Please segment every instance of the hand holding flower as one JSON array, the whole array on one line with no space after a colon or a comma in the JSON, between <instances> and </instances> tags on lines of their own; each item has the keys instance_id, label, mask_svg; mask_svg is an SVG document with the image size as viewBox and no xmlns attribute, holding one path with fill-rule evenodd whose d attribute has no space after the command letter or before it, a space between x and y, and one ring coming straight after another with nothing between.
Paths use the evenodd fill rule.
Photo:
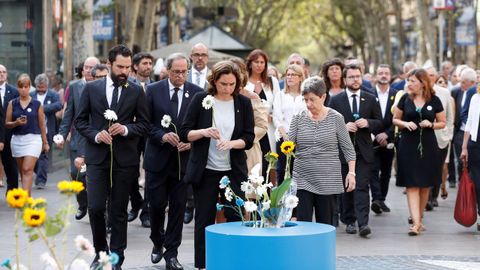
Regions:
<instances>
[{"instance_id":1,"label":"hand holding flower","mask_svg":"<svg viewBox=\"0 0 480 270\"><path fill-rule=\"evenodd\" d=\"M410 121L411 122L403 122L404 129L405 128L409 130L409 131L413 131L417 129L418 127L414 122Z\"/></svg>"},{"instance_id":2,"label":"hand holding flower","mask_svg":"<svg viewBox=\"0 0 480 270\"><path fill-rule=\"evenodd\" d=\"M111 136L122 135L124 135L126 130L124 125L122 125L118 123L114 123L109 127L108 131Z\"/></svg>"},{"instance_id":3,"label":"hand holding flower","mask_svg":"<svg viewBox=\"0 0 480 270\"><path fill-rule=\"evenodd\" d=\"M164 143L168 143L175 147L177 147L180 141L179 137L178 136L175 132L168 132L163 135L162 140Z\"/></svg>"},{"instance_id":4,"label":"hand holding flower","mask_svg":"<svg viewBox=\"0 0 480 270\"><path fill-rule=\"evenodd\" d=\"M433 124L433 123L427 120L422 120L419 124L420 127L423 128L432 128Z\"/></svg>"},{"instance_id":5,"label":"hand holding flower","mask_svg":"<svg viewBox=\"0 0 480 270\"><path fill-rule=\"evenodd\" d=\"M349 132L356 132L358 129L357 124L356 126L355 122L348 122L346 125L348 133Z\"/></svg>"},{"instance_id":6,"label":"hand holding flower","mask_svg":"<svg viewBox=\"0 0 480 270\"><path fill-rule=\"evenodd\" d=\"M355 121L355 125L359 128L368 128L369 126L368 121L366 119L362 118L359 119Z\"/></svg>"},{"instance_id":7,"label":"hand holding flower","mask_svg":"<svg viewBox=\"0 0 480 270\"><path fill-rule=\"evenodd\" d=\"M96 140L99 142L106 143L104 144L110 145L112 142L112 136L105 130L101 130L96 136Z\"/></svg>"},{"instance_id":8,"label":"hand holding flower","mask_svg":"<svg viewBox=\"0 0 480 270\"><path fill-rule=\"evenodd\" d=\"M218 129L214 127L210 127L210 128L203 129L201 130L202 134L203 137L215 139L219 140L221 137L220 138L220 133Z\"/></svg>"},{"instance_id":9,"label":"hand holding flower","mask_svg":"<svg viewBox=\"0 0 480 270\"><path fill-rule=\"evenodd\" d=\"M191 143L187 143L179 142L179 144L177 146L178 151L180 152L187 151L191 149Z\"/></svg>"}]
</instances>

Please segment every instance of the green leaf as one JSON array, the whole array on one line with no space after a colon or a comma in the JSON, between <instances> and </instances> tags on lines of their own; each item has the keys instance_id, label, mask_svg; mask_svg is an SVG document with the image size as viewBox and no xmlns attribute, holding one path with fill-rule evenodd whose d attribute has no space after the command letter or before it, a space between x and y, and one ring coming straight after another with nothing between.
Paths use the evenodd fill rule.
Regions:
<instances>
[{"instance_id":1,"label":"green leaf","mask_svg":"<svg viewBox=\"0 0 480 270\"><path fill-rule=\"evenodd\" d=\"M286 192L290 186L292 181L292 179L290 178L288 178L284 180L281 185L277 187L272 189L270 197L271 201L271 208L275 208L279 206L278 205L279 201Z\"/></svg>"},{"instance_id":2,"label":"green leaf","mask_svg":"<svg viewBox=\"0 0 480 270\"><path fill-rule=\"evenodd\" d=\"M32 242L38 239L39 237L39 235L35 233L36 234L30 234L29 237L29 242Z\"/></svg>"},{"instance_id":3,"label":"green leaf","mask_svg":"<svg viewBox=\"0 0 480 270\"><path fill-rule=\"evenodd\" d=\"M54 219L47 219L47 220L44 225L45 231L45 235L48 237L54 236L60 233L61 232L64 224L59 222Z\"/></svg>"}]
</instances>

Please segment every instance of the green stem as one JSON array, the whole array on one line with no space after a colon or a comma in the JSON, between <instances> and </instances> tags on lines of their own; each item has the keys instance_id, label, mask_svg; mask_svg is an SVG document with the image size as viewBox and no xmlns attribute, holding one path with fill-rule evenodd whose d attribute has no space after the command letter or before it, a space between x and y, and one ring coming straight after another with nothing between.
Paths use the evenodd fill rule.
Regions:
<instances>
[{"instance_id":1,"label":"green stem","mask_svg":"<svg viewBox=\"0 0 480 270\"><path fill-rule=\"evenodd\" d=\"M110 188L114 187L113 186L113 141L110 145Z\"/></svg>"},{"instance_id":2,"label":"green stem","mask_svg":"<svg viewBox=\"0 0 480 270\"><path fill-rule=\"evenodd\" d=\"M19 242L19 238L18 231L19 227L18 225L19 215L19 211L17 208L15 211L15 232L16 250L16 262L17 268L19 267L20 263Z\"/></svg>"},{"instance_id":3,"label":"green stem","mask_svg":"<svg viewBox=\"0 0 480 270\"><path fill-rule=\"evenodd\" d=\"M70 213L72 205L71 202L71 195L68 195L67 198L67 207L66 211L64 215L64 227L63 232L62 249L62 253L61 257L62 261L63 262L65 258L65 255L67 247L67 231L70 225L69 220Z\"/></svg>"},{"instance_id":4,"label":"green stem","mask_svg":"<svg viewBox=\"0 0 480 270\"><path fill-rule=\"evenodd\" d=\"M286 158L286 162L285 175L284 180L290 178L291 178L290 169L290 163L291 155L289 154L287 154Z\"/></svg>"},{"instance_id":5,"label":"green stem","mask_svg":"<svg viewBox=\"0 0 480 270\"><path fill-rule=\"evenodd\" d=\"M55 261L59 270L63 270L64 268L64 267L59 260L56 255L55 251L50 245L48 240L41 230L41 229L37 227L36 229L38 233L44 242L53 258Z\"/></svg>"},{"instance_id":6,"label":"green stem","mask_svg":"<svg viewBox=\"0 0 480 270\"><path fill-rule=\"evenodd\" d=\"M181 178L181 165L180 154L180 150L179 152L177 147L178 161L178 177L180 182ZM173 125L176 135L178 136L177 128L176 128L175 124L171 123Z\"/></svg>"}]
</instances>

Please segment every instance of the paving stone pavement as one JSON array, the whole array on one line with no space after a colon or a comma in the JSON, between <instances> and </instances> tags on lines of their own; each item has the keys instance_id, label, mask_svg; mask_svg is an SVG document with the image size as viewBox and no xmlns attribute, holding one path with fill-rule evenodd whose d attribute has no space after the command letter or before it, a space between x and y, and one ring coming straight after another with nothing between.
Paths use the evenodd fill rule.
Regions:
<instances>
[{"instance_id":1,"label":"paving stone pavement","mask_svg":"<svg viewBox=\"0 0 480 270\"><path fill-rule=\"evenodd\" d=\"M408 237L408 212L406 198L402 193L403 189L395 186L393 177L386 202L393 211L380 215L370 214L370 225L373 234L367 239L345 233L345 225L340 225L337 229L336 248L337 260L337 270L377 270L422 269L445 270L449 269L468 270L480 270L480 234L475 227L467 228L458 225L453 219L453 210L457 189L448 189L449 195L446 200L439 199L440 206L433 211L425 213L425 224L428 230L416 237ZM129 224L128 231L128 246L125 253L126 257L123 269L138 270L165 269L164 260L157 265L152 265L149 258L152 246L149 236L149 229L142 228L138 219ZM14 211L7 206L4 197L0 195L0 261L6 258L12 258L15 253L13 230L14 224ZM34 197L43 197L47 199L49 215L53 214L64 202L63 197L58 195L56 188L57 182L67 177L66 161L62 166L57 164L55 171L49 174L49 178L46 189L32 191ZM27 246L26 235L21 231L20 237L22 260L26 265L34 265L31 270L44 269L39 258L42 253L46 251L45 245L39 240ZM179 249L178 258L186 270L193 269L193 222L184 226L182 244ZM80 233L91 240L90 226L87 217L80 221L75 221L72 216L71 225L67 234L69 241L67 245L67 258L73 258L76 254L73 242L74 237ZM58 237L57 244L61 243L62 238ZM82 257L89 262L92 258ZM0 192L5 193L4 187Z\"/></svg>"}]
</instances>

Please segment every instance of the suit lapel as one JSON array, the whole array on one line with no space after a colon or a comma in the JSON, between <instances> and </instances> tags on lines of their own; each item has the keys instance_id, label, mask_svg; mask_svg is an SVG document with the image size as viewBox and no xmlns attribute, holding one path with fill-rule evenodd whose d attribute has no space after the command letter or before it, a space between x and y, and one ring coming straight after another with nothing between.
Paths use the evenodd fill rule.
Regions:
<instances>
[{"instance_id":1,"label":"suit lapel","mask_svg":"<svg viewBox=\"0 0 480 270\"><path fill-rule=\"evenodd\" d=\"M232 140L233 138L237 138L239 137L238 133L241 132L237 129L239 129L239 122L240 124L242 120L240 116L240 104L238 96L234 96L234 107L235 121L234 130L232 134Z\"/></svg>"},{"instance_id":2,"label":"suit lapel","mask_svg":"<svg viewBox=\"0 0 480 270\"><path fill-rule=\"evenodd\" d=\"M368 112L367 107L367 101L365 97L364 90L361 90L359 101L359 106L360 106L359 110L359 114L360 118L368 118L367 116Z\"/></svg>"},{"instance_id":3,"label":"suit lapel","mask_svg":"<svg viewBox=\"0 0 480 270\"><path fill-rule=\"evenodd\" d=\"M99 83L100 87L101 88L99 92L101 96L100 99L101 99L103 103L105 108L108 109L109 109L109 105L108 102L106 95L106 78Z\"/></svg>"},{"instance_id":4,"label":"suit lapel","mask_svg":"<svg viewBox=\"0 0 480 270\"><path fill-rule=\"evenodd\" d=\"M191 96L191 94L189 90L190 87L185 84L184 85L184 91L182 99L181 106L178 116L178 119L183 119L183 115L184 115L189 103Z\"/></svg>"}]
</instances>

